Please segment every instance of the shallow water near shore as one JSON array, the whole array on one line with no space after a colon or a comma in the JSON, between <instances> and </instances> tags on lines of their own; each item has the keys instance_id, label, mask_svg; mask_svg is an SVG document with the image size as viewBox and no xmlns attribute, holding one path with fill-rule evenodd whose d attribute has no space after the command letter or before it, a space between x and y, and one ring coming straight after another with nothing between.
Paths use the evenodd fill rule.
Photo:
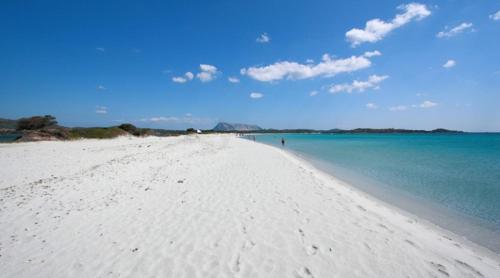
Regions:
<instances>
[{"instance_id":1,"label":"shallow water near shore","mask_svg":"<svg viewBox=\"0 0 500 278\"><path fill-rule=\"evenodd\" d=\"M281 138L285 138L286 144L284 148L308 160L319 168L380 199L465 237L500 254L500 134L336 134L332 135L320 134L270 134L256 136L256 141L281 147Z\"/></svg>"},{"instance_id":2,"label":"shallow water near shore","mask_svg":"<svg viewBox=\"0 0 500 278\"><path fill-rule=\"evenodd\" d=\"M22 134L0 134L0 143L6 143L13 142Z\"/></svg>"}]
</instances>

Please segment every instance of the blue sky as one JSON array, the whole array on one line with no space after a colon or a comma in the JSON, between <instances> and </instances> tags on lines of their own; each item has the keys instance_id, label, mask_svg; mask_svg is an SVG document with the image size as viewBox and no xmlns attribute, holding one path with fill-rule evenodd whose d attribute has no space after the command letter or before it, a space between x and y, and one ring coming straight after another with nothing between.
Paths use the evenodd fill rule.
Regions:
<instances>
[{"instance_id":1,"label":"blue sky","mask_svg":"<svg viewBox=\"0 0 500 278\"><path fill-rule=\"evenodd\" d=\"M250 123L270 128L330 128L385 127L430 129L440 127L473 131L500 131L500 3L496 1L420 1L416 2L378 1L251 1L3 1L0 5L0 98L0 117L13 118L42 114L54 114L61 124L72 126L106 126L128 121L142 127L181 128L191 127L210 128L219 121Z\"/></svg>"}]
</instances>

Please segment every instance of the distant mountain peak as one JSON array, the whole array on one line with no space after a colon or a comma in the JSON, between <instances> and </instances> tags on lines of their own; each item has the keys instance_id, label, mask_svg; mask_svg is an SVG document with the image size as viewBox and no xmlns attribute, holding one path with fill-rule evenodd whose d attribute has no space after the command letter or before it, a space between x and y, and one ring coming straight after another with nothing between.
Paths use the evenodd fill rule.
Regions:
<instances>
[{"instance_id":1,"label":"distant mountain peak","mask_svg":"<svg viewBox=\"0 0 500 278\"><path fill-rule=\"evenodd\" d=\"M239 123L235 123L219 122L213 129L213 131L249 131L262 130L262 128L256 125L243 124Z\"/></svg>"}]
</instances>

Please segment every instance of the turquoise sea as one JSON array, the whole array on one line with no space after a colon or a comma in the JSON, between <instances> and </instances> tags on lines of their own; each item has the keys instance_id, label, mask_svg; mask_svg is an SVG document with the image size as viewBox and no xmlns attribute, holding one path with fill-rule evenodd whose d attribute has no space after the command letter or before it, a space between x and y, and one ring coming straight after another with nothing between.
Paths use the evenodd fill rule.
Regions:
<instances>
[{"instance_id":1,"label":"turquoise sea","mask_svg":"<svg viewBox=\"0 0 500 278\"><path fill-rule=\"evenodd\" d=\"M312 162L315 166L384 201L436 224L500 253L500 133L466 133L464 134L271 134L257 135L255 140L282 148L280 140L284 138L286 143L284 148Z\"/></svg>"},{"instance_id":2,"label":"turquoise sea","mask_svg":"<svg viewBox=\"0 0 500 278\"><path fill-rule=\"evenodd\" d=\"M21 134L0 134L0 143L12 142L16 140L20 135Z\"/></svg>"}]
</instances>

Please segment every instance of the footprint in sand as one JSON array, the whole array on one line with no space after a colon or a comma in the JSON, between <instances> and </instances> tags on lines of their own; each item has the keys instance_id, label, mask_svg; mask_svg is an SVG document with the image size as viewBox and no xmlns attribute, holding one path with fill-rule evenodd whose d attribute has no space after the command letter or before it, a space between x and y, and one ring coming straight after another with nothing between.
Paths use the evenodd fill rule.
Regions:
<instances>
[{"instance_id":1,"label":"footprint in sand","mask_svg":"<svg viewBox=\"0 0 500 278\"><path fill-rule=\"evenodd\" d=\"M364 212L368 211L362 206L360 205L356 206L359 207L357 208Z\"/></svg>"},{"instance_id":2,"label":"footprint in sand","mask_svg":"<svg viewBox=\"0 0 500 278\"><path fill-rule=\"evenodd\" d=\"M462 261L455 259L455 262L458 263L459 266L469 271L473 274L474 277L484 277L484 275L476 269L468 264Z\"/></svg>"},{"instance_id":3,"label":"footprint in sand","mask_svg":"<svg viewBox=\"0 0 500 278\"><path fill-rule=\"evenodd\" d=\"M310 256L315 255L319 250L319 248L315 245L311 245L306 247L306 253Z\"/></svg>"},{"instance_id":4,"label":"footprint in sand","mask_svg":"<svg viewBox=\"0 0 500 278\"><path fill-rule=\"evenodd\" d=\"M300 278L312 278L314 277L310 269L306 267L301 267L300 269L295 272L295 277Z\"/></svg>"},{"instance_id":5,"label":"footprint in sand","mask_svg":"<svg viewBox=\"0 0 500 278\"><path fill-rule=\"evenodd\" d=\"M446 267L444 265L437 263L431 261L431 262L428 263L438 272L443 276L443 275L448 277L450 276L446 269Z\"/></svg>"},{"instance_id":6,"label":"footprint in sand","mask_svg":"<svg viewBox=\"0 0 500 278\"><path fill-rule=\"evenodd\" d=\"M257 244L250 240L245 240L245 241L242 246L242 250L249 250L253 248L253 247Z\"/></svg>"},{"instance_id":7,"label":"footprint in sand","mask_svg":"<svg viewBox=\"0 0 500 278\"><path fill-rule=\"evenodd\" d=\"M232 268L233 272L239 272L240 270L240 263L241 265L240 259L240 255L238 254Z\"/></svg>"}]
</instances>

